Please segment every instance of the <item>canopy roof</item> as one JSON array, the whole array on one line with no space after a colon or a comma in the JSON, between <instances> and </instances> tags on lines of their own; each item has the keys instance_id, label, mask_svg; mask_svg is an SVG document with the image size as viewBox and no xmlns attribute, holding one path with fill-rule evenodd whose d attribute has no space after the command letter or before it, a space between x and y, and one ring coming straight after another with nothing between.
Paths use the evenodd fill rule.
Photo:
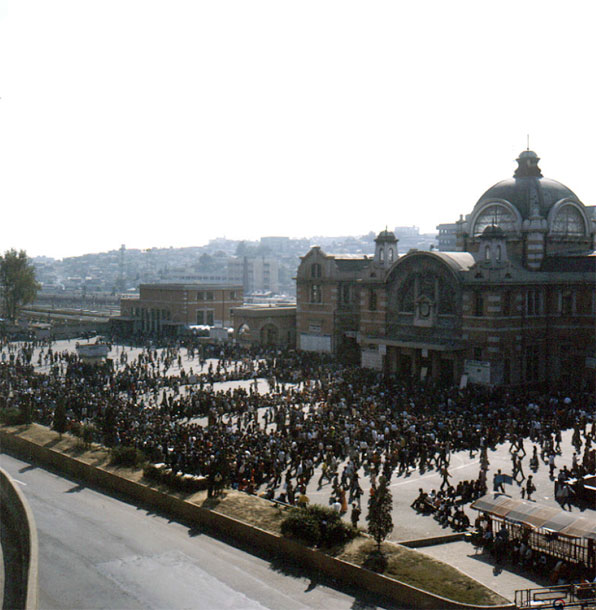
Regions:
<instances>
[{"instance_id":1,"label":"canopy roof","mask_svg":"<svg viewBox=\"0 0 596 610\"><path fill-rule=\"evenodd\" d=\"M489 493L472 503L470 507L496 517L515 523L520 523L533 528L545 530L576 538L590 538L596 541L596 520L593 518L576 515L560 509L525 500L514 499L505 495Z\"/></svg>"}]
</instances>

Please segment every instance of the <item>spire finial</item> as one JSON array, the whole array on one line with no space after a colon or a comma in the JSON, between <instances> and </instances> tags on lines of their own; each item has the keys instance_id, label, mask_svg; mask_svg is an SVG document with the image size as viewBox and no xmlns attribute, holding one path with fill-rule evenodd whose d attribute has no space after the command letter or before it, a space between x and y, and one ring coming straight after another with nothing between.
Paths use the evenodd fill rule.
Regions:
<instances>
[{"instance_id":1,"label":"spire finial","mask_svg":"<svg viewBox=\"0 0 596 610\"><path fill-rule=\"evenodd\" d=\"M530 136L531 135L527 134L527 149L525 150L529 151L530 149Z\"/></svg>"}]
</instances>

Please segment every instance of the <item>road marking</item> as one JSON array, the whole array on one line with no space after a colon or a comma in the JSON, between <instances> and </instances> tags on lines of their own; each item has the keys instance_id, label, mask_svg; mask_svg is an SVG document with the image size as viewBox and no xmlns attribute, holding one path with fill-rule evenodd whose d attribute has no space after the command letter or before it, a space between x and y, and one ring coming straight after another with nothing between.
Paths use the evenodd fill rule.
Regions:
<instances>
[{"instance_id":1,"label":"road marking","mask_svg":"<svg viewBox=\"0 0 596 610\"><path fill-rule=\"evenodd\" d=\"M13 479L15 482L20 484L24 486L28 486L27 485L26 483L19 480L13 478Z\"/></svg>"}]
</instances>

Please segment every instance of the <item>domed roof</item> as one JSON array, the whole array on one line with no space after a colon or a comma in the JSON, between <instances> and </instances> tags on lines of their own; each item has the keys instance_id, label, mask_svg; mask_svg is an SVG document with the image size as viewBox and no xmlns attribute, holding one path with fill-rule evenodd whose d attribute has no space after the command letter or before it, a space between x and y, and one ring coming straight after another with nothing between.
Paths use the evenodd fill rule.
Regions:
<instances>
[{"instance_id":1,"label":"domed roof","mask_svg":"<svg viewBox=\"0 0 596 610\"><path fill-rule=\"evenodd\" d=\"M489 200L504 199L517 208L523 219L529 218L535 209L542 217L546 218L551 207L559 200L566 198L579 202L579 198L567 187L559 182L543 177L537 164L540 159L535 152L529 150L521 152L517 160L518 166L513 177L496 183L483 194L476 204L475 209Z\"/></svg>"},{"instance_id":2,"label":"domed roof","mask_svg":"<svg viewBox=\"0 0 596 610\"><path fill-rule=\"evenodd\" d=\"M392 242L393 243L397 242L397 239L394 232L390 231L386 229L386 230L380 232L378 236L375 238L375 242L386 241Z\"/></svg>"},{"instance_id":3,"label":"domed roof","mask_svg":"<svg viewBox=\"0 0 596 610\"><path fill-rule=\"evenodd\" d=\"M504 230L500 227L495 225L488 225L483 231L480 237L488 239L502 239L506 237Z\"/></svg>"}]
</instances>

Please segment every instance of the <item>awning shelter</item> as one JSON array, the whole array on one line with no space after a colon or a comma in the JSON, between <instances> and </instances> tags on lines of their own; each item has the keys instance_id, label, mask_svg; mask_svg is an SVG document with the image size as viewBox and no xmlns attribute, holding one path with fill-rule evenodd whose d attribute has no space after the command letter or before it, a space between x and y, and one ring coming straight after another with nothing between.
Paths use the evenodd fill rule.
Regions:
<instances>
[{"instance_id":1,"label":"awning shelter","mask_svg":"<svg viewBox=\"0 0 596 610\"><path fill-rule=\"evenodd\" d=\"M514 499L502 494L489 493L472 503L471 507L488 515L492 520L504 523L513 538L520 538L524 535L529 538L530 545L537 550L573 562L582 562L588 566L595 566L596 519L567 512L561 509L539 504L528 500Z\"/></svg>"}]
</instances>

